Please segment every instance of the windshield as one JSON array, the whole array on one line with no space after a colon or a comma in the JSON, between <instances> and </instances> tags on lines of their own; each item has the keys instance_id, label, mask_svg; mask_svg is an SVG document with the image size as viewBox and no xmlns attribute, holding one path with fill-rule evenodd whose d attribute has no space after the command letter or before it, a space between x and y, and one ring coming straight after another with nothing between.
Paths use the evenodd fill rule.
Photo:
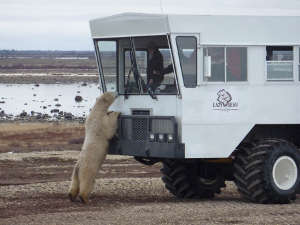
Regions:
<instances>
[{"instance_id":1,"label":"windshield","mask_svg":"<svg viewBox=\"0 0 300 225\"><path fill-rule=\"evenodd\" d=\"M111 40L100 40L96 41L96 50L99 51L99 59L98 59L102 84L103 84L103 91L118 91L119 94L124 95L135 95L150 94L153 98L153 95L170 94L177 94L177 87L171 52L167 36L156 36L152 37L142 37L122 38Z\"/></svg>"}]
</instances>

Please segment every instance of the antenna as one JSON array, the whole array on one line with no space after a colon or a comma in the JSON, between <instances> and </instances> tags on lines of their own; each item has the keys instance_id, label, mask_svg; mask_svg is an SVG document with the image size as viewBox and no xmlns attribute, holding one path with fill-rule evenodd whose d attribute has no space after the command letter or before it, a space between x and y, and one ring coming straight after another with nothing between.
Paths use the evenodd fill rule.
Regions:
<instances>
[{"instance_id":1,"label":"antenna","mask_svg":"<svg viewBox=\"0 0 300 225\"><path fill-rule=\"evenodd\" d=\"M163 15L164 12L163 11L162 0L160 0L160 6L161 12Z\"/></svg>"}]
</instances>

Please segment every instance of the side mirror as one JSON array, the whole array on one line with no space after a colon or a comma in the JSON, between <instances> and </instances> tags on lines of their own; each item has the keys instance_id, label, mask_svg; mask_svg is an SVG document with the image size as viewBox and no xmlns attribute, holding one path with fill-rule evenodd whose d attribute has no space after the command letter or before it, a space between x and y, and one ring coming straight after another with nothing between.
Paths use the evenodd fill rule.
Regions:
<instances>
[{"instance_id":1,"label":"side mirror","mask_svg":"<svg viewBox=\"0 0 300 225\"><path fill-rule=\"evenodd\" d=\"M209 77L207 78L211 77L211 56L204 56L204 77Z\"/></svg>"}]
</instances>

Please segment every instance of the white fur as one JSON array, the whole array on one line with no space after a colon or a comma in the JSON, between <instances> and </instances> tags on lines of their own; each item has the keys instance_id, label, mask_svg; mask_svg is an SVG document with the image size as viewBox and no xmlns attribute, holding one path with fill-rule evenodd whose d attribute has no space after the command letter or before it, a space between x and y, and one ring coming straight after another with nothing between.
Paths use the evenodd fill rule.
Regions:
<instances>
[{"instance_id":1,"label":"white fur","mask_svg":"<svg viewBox=\"0 0 300 225\"><path fill-rule=\"evenodd\" d=\"M109 146L109 140L115 135L117 128L117 124L119 113L117 112L112 112L108 113L108 108L113 102L115 98L111 93L105 93L99 98L97 100L86 121L85 128L85 137L81 152L80 151L79 159L74 168L72 176L72 180L69 192L69 197L73 202L79 194L81 202L87 203L89 195L92 191L97 173L98 172L106 157Z\"/></svg>"}]
</instances>

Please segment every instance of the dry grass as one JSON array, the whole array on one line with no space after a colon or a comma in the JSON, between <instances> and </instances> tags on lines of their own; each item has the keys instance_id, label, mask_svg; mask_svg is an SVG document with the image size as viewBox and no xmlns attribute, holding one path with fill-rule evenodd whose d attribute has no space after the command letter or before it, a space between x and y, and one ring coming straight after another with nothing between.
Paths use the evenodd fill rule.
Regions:
<instances>
[{"instance_id":1,"label":"dry grass","mask_svg":"<svg viewBox=\"0 0 300 225\"><path fill-rule=\"evenodd\" d=\"M61 122L63 123L4 123L0 124L0 152L9 152L11 151L18 152L22 150L27 152L31 151L54 150L61 150L65 149L74 150L79 150L81 146L82 142L84 138L84 125L75 122L73 123L67 123Z\"/></svg>"},{"instance_id":2,"label":"dry grass","mask_svg":"<svg viewBox=\"0 0 300 225\"><path fill-rule=\"evenodd\" d=\"M82 124L74 123L41 123L37 122L35 123L4 123L0 124L0 128L1 128L0 132L0 136L3 135L14 134L23 133L38 132L36 131L51 130L62 131L72 129L76 129L81 128L84 126Z\"/></svg>"},{"instance_id":3,"label":"dry grass","mask_svg":"<svg viewBox=\"0 0 300 225\"><path fill-rule=\"evenodd\" d=\"M47 58L4 58L0 59L0 68L7 69L29 69L54 68L83 68L96 69L96 63L95 59L67 59Z\"/></svg>"}]
</instances>

